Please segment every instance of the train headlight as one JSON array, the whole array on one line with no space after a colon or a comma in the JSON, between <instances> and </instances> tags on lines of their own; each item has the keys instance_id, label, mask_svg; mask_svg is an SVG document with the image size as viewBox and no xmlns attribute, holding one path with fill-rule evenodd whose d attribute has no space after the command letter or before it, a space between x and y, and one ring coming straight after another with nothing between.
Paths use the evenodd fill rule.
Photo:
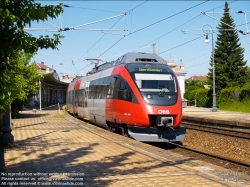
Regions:
<instances>
[{"instance_id":1,"label":"train headlight","mask_svg":"<svg viewBox=\"0 0 250 187\"><path fill-rule=\"evenodd\" d=\"M146 102L148 102L149 99L153 99L153 96L151 95L144 95L144 97L143 97Z\"/></svg>"}]
</instances>

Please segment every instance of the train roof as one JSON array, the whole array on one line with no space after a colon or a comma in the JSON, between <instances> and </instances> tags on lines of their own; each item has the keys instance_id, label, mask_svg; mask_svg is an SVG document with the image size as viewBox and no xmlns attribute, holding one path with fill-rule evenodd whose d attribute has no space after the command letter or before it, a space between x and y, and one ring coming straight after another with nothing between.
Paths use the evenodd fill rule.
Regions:
<instances>
[{"instance_id":1,"label":"train roof","mask_svg":"<svg viewBox=\"0 0 250 187\"><path fill-rule=\"evenodd\" d=\"M116 60L116 64L115 65L119 64L128 63L145 62L155 63L166 64L166 61L164 59L153 53L144 53L140 52L136 53L134 52L130 52L128 53L127 53Z\"/></svg>"},{"instance_id":2,"label":"train roof","mask_svg":"<svg viewBox=\"0 0 250 187\"><path fill-rule=\"evenodd\" d=\"M133 52L129 52L118 58L116 61L108 62L105 63L93 68L92 73L94 73L102 71L111 67L113 67L117 65L131 63L150 63L165 64L167 65L166 61L164 59L153 53L147 53L139 52L137 53Z\"/></svg>"},{"instance_id":3,"label":"train roof","mask_svg":"<svg viewBox=\"0 0 250 187\"><path fill-rule=\"evenodd\" d=\"M88 72L87 75L103 71L110 68L121 64L136 63L148 63L163 64L167 65L167 63L164 59L153 53L135 52L129 52L120 57L115 61L107 62L93 68L92 71ZM70 82L74 82L78 79L83 77L78 77L73 80Z\"/></svg>"}]
</instances>

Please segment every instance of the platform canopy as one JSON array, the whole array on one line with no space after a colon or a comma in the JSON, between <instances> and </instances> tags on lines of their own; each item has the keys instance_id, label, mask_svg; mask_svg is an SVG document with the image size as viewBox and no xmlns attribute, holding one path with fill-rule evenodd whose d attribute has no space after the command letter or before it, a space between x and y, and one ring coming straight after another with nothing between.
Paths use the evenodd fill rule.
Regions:
<instances>
[{"instance_id":1,"label":"platform canopy","mask_svg":"<svg viewBox=\"0 0 250 187\"><path fill-rule=\"evenodd\" d=\"M49 72L51 73L47 73L43 74L43 82L44 82L48 84L59 86L63 86L67 87L69 83L60 81L58 76L57 73L53 72Z\"/></svg>"}]
</instances>

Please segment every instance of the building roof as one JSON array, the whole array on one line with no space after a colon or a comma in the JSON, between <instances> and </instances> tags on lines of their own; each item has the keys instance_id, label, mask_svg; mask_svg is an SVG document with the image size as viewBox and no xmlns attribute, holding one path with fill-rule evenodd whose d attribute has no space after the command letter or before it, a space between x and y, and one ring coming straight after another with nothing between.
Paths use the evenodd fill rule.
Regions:
<instances>
[{"instance_id":1,"label":"building roof","mask_svg":"<svg viewBox=\"0 0 250 187\"><path fill-rule=\"evenodd\" d=\"M51 69L53 69L49 67L42 63L36 63L36 65L37 69L46 70L47 68Z\"/></svg>"},{"instance_id":2,"label":"building roof","mask_svg":"<svg viewBox=\"0 0 250 187\"><path fill-rule=\"evenodd\" d=\"M60 81L59 78L59 77L55 70L54 70L46 65L42 62L40 63L35 63L35 65L38 70L43 70L40 72L43 76L42 81L44 82L52 85L63 86L67 87L69 83Z\"/></svg>"},{"instance_id":3,"label":"building roof","mask_svg":"<svg viewBox=\"0 0 250 187\"><path fill-rule=\"evenodd\" d=\"M208 79L208 77L206 76L200 75L198 76L194 75L187 79L189 81L197 80L202 81L207 81Z\"/></svg>"}]
</instances>

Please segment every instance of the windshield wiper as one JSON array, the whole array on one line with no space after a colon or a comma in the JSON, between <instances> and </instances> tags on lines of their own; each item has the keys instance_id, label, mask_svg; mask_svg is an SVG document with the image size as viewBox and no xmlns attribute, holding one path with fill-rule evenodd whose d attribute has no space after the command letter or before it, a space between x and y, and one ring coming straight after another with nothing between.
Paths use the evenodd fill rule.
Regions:
<instances>
[{"instance_id":1,"label":"windshield wiper","mask_svg":"<svg viewBox=\"0 0 250 187\"><path fill-rule=\"evenodd\" d=\"M157 94L160 96L164 96L165 91L166 92L168 92L170 91L166 88L161 89L163 90L159 90L161 91Z\"/></svg>"}]
</instances>

